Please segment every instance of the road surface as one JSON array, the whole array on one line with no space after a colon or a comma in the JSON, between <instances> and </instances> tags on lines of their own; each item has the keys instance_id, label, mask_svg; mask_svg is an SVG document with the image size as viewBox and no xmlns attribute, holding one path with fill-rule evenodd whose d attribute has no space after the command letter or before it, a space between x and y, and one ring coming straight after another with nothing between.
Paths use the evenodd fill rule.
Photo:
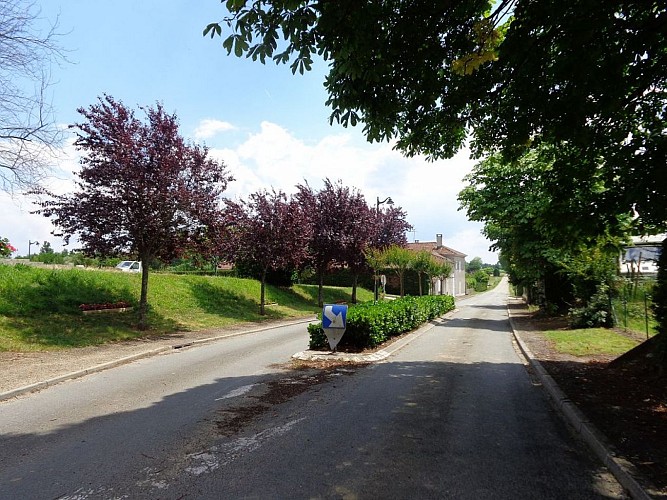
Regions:
<instances>
[{"instance_id":1,"label":"road surface","mask_svg":"<svg viewBox=\"0 0 667 500\"><path fill-rule=\"evenodd\" d=\"M622 490L606 471L574 440L547 402L542 389L530 377L514 347L505 304L508 289L504 286L460 303L454 316L425 332L384 362L366 366L333 366L323 371L290 367L290 355L305 348L308 338L303 324L238 337L145 360L63 384L0 405L0 498L32 499L137 498L356 498L556 499L623 498Z\"/></svg>"}]
</instances>

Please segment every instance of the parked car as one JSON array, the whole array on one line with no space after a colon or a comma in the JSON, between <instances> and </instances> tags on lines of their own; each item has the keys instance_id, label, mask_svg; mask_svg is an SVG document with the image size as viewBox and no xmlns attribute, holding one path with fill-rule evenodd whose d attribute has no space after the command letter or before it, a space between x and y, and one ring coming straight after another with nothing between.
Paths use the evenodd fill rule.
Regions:
<instances>
[{"instance_id":1,"label":"parked car","mask_svg":"<svg viewBox=\"0 0 667 500\"><path fill-rule=\"evenodd\" d=\"M140 261L121 261L115 268L123 272L127 272L138 273L142 271L142 266Z\"/></svg>"}]
</instances>

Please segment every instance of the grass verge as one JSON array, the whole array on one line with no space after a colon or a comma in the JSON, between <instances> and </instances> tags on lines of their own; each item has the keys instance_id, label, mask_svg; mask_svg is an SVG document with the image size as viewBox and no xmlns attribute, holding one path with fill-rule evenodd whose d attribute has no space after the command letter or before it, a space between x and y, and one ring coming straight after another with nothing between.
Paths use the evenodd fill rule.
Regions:
<instances>
[{"instance_id":1,"label":"grass verge","mask_svg":"<svg viewBox=\"0 0 667 500\"><path fill-rule=\"evenodd\" d=\"M182 331L192 331L223 327L249 322L294 318L319 312L316 299L317 287L313 285L300 285L287 289L268 286L266 316L259 315L260 283L254 280L228 277L156 274L150 274L148 299L150 331L137 331L137 310L140 292L140 276L135 274L83 269L53 270L20 265L14 266L0 265L0 351L39 351L92 345L153 335L164 335ZM125 313L82 315L78 305L122 301L128 301L136 309ZM324 302L350 301L351 288L324 287ZM358 302L372 300L372 292L358 288Z\"/></svg>"},{"instance_id":2,"label":"grass verge","mask_svg":"<svg viewBox=\"0 0 667 500\"><path fill-rule=\"evenodd\" d=\"M545 337L552 343L555 349L559 352L576 356L609 355L617 356L629 351L639 343L612 330L601 328L593 328L591 329L559 330L550 330L544 332Z\"/></svg>"}]
</instances>

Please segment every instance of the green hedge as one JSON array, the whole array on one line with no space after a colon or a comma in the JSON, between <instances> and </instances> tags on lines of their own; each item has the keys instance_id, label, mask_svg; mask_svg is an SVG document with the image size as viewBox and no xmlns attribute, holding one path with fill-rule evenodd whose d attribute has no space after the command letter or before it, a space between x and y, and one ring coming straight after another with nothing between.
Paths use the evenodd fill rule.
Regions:
<instances>
[{"instance_id":1,"label":"green hedge","mask_svg":"<svg viewBox=\"0 0 667 500\"><path fill-rule=\"evenodd\" d=\"M414 297L409 296L391 301L380 302L376 304L369 302L357 305L348 309L346 330L339 345L361 349L374 347L386 341L392 337L413 330L428 321L444 314L454 309L454 297L447 295ZM307 326L310 337L310 349L328 349L328 342L320 322Z\"/></svg>"}]
</instances>

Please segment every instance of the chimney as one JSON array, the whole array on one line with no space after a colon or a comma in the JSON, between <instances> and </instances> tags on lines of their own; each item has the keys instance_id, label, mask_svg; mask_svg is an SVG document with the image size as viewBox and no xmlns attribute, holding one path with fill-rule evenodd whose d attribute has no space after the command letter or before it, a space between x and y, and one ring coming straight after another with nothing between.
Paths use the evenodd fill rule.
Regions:
<instances>
[{"instance_id":1,"label":"chimney","mask_svg":"<svg viewBox=\"0 0 667 500\"><path fill-rule=\"evenodd\" d=\"M436 247L438 248L442 247L442 234L436 234L436 243L437 241Z\"/></svg>"}]
</instances>

